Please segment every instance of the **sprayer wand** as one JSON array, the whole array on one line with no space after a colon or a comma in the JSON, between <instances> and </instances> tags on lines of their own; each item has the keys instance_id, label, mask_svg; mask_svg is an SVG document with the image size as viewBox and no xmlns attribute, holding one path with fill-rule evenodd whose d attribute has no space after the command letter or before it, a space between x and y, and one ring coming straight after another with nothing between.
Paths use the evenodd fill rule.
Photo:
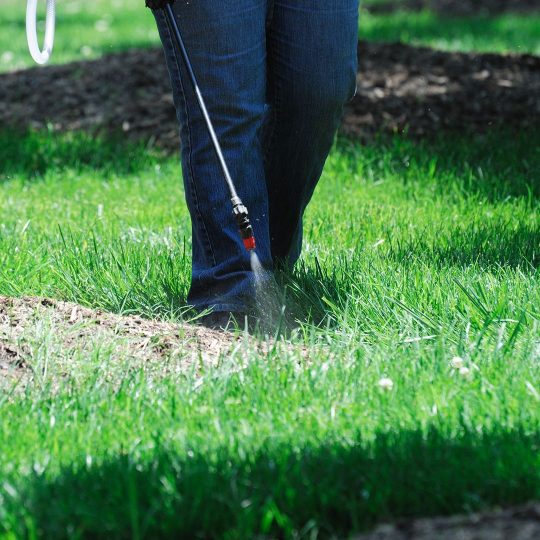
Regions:
<instances>
[{"instance_id":1,"label":"sprayer wand","mask_svg":"<svg viewBox=\"0 0 540 540\"><path fill-rule=\"evenodd\" d=\"M230 193L230 198L233 209L233 214L236 220L242 240L244 246L247 251L251 251L255 249L256 245L253 229L248 216L248 211L242 202L237 192L212 123L196 78L182 37L171 5L175 0L146 0L146 5L152 9L162 9L165 15L169 28L175 37L176 43L181 54L203 116L216 154Z\"/></svg>"}]
</instances>

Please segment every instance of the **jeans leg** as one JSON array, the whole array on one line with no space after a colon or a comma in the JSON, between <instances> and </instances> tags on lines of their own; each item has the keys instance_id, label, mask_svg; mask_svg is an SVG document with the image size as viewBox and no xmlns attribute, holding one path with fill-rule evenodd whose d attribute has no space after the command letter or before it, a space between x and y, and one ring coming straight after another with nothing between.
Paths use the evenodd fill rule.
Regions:
<instances>
[{"instance_id":1,"label":"jeans leg","mask_svg":"<svg viewBox=\"0 0 540 540\"><path fill-rule=\"evenodd\" d=\"M260 132L266 114L266 49L265 26L267 0L208 0L200 1L176 0L173 7L194 70L239 195L249 210L258 246L257 253L266 267L271 267L268 221L268 203ZM186 199L192 220L192 282L187 301L198 309L211 307L218 311L247 309L254 294L254 282L247 253L242 245L232 213L229 193L182 59L175 45L162 11L156 11L155 15L167 62L181 134L182 165Z\"/></svg>"},{"instance_id":2,"label":"jeans leg","mask_svg":"<svg viewBox=\"0 0 540 540\"><path fill-rule=\"evenodd\" d=\"M269 198L271 249L273 258L293 265L300 254L302 239L302 216L319 179L341 117L343 104L353 96L356 84L358 26L358 0L275 0L268 31L268 96L272 109L270 121L265 133L265 164Z\"/></svg>"}]
</instances>

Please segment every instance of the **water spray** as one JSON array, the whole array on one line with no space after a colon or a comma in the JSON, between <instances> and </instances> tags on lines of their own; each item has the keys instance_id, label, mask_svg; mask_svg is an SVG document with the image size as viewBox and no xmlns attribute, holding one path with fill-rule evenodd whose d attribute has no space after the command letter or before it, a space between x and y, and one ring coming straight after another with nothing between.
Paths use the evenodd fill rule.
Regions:
<instances>
[{"instance_id":1,"label":"water spray","mask_svg":"<svg viewBox=\"0 0 540 540\"><path fill-rule=\"evenodd\" d=\"M180 52L190 79L192 85L217 157L221 167L223 175L228 186L234 216L239 230L243 245L247 251L251 252L255 250L256 244L252 226L248 216L248 210L242 202L237 192L210 117L195 75L181 34L171 5L173 4L175 0L146 0L146 6L153 10L160 9L164 12L169 29L175 37L176 44Z\"/></svg>"},{"instance_id":2,"label":"water spray","mask_svg":"<svg viewBox=\"0 0 540 540\"><path fill-rule=\"evenodd\" d=\"M26 19L26 26L27 40L30 53L35 62L41 65L46 64L49 60L53 49L55 29L55 0L47 0L46 5L46 17L44 43L43 49L39 49L37 34L37 4L38 0L28 0L27 4Z\"/></svg>"}]
</instances>

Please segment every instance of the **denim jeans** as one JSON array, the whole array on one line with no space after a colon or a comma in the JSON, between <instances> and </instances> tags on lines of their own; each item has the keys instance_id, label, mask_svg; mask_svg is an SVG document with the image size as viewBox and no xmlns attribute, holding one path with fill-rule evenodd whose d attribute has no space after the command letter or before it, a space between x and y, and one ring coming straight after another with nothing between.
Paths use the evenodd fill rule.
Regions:
<instances>
[{"instance_id":1,"label":"denim jeans","mask_svg":"<svg viewBox=\"0 0 540 540\"><path fill-rule=\"evenodd\" d=\"M257 253L264 267L271 270L278 261L293 265L300 255L302 239L302 216L319 179L341 117L343 104L354 95L357 63L358 0L176 0L173 8L202 92L239 195L248 209L257 242ZM246 311L254 297L254 277L250 267L249 255L243 247L231 209L229 194L184 65L171 36L163 11L154 11L165 53L180 130L183 175L186 199L192 222L192 281L187 302L199 309L212 308L216 311Z\"/></svg>"}]
</instances>

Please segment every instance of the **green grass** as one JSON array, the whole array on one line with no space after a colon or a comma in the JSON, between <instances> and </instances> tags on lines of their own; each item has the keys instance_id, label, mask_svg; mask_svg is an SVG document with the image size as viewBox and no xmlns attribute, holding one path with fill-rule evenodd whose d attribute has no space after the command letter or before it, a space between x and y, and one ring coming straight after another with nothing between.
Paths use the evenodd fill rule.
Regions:
<instances>
[{"instance_id":1,"label":"green grass","mask_svg":"<svg viewBox=\"0 0 540 540\"><path fill-rule=\"evenodd\" d=\"M52 321L38 319L22 338L35 379L23 392L3 380L0 398L0 538L245 538L262 537L311 538L347 535L385 519L458 512L540 498L540 308L540 180L540 136L533 132L515 134L502 131L483 137L444 137L431 142L380 139L363 148L341 139L332 153L306 220L305 256L293 275L283 276L289 305L302 322L289 347L279 345L266 354L256 353L247 338L216 368L203 368L203 385L192 374L141 368L128 358L118 361L105 340L66 354ZM0 295L48 295L118 312L171 319L183 316L189 277L189 220L183 201L178 160L116 141L97 140L81 135L0 133ZM504 15L492 18L440 18L431 13L397 13L389 16L361 15L360 37L372 40L397 40L451 50L539 53L540 16ZM59 2L54 63L97 57L110 52L159 43L151 14L135 1ZM24 3L7 0L0 8L0 71L31 66L24 34ZM454 355L462 356L471 372L463 376L448 365ZM392 392L381 391L377 383L383 375L395 381ZM233 368L249 357L249 367L238 374Z\"/></svg>"},{"instance_id":2,"label":"green grass","mask_svg":"<svg viewBox=\"0 0 540 540\"><path fill-rule=\"evenodd\" d=\"M409 43L433 46L444 50L510 52L529 52L540 55L540 14L527 15L505 14L491 18L481 17L465 17L455 18L441 17L427 11L419 13L398 12L390 15L371 15L362 11L360 26L360 38L378 41L394 41L399 40ZM67 2L59 2L57 8L57 31L52 64L99 57L104 54L136 47L145 47L157 45L159 41L153 18L149 10L143 7L143 1L121 0L84 2L80 0L71 0ZM33 62L27 50L25 31L25 3L14 0L5 0L0 7L0 72L32 66ZM45 3L39 2L43 13Z\"/></svg>"},{"instance_id":3,"label":"green grass","mask_svg":"<svg viewBox=\"0 0 540 540\"><path fill-rule=\"evenodd\" d=\"M150 10L144 7L144 1L122 0L96 0L92 2L85 2L81 0L70 0L65 2L57 2L57 20L54 50L51 63L64 63L70 61L96 58L105 54L133 48L153 46L160 43L155 23ZM0 6L0 25L2 29L0 36L0 70L25 68L35 65L29 54L26 39L25 21L26 3L15 0L4 0ZM45 2L39 1L40 19L44 20ZM41 34L39 42L43 39Z\"/></svg>"},{"instance_id":4,"label":"green grass","mask_svg":"<svg viewBox=\"0 0 540 540\"><path fill-rule=\"evenodd\" d=\"M67 359L47 320L25 338L36 377L24 393L17 389L0 397L0 537L93 538L97 537L312 538L342 537L387 518L457 512L540 498L540 310L539 134L532 132L517 134L500 132L483 137L444 137L428 143L385 138L363 147L341 139L333 151L307 216L304 258L294 274L286 278L289 302L304 319L290 347L280 345L266 354L254 352L247 339L215 369L205 368L202 386L192 374L158 373L130 367L129 359L114 366L105 342ZM184 303L189 276L189 228L176 159L80 135L2 134L0 144L0 295L49 295L107 309L164 318L176 318ZM454 355L462 356L471 372L462 376L448 364ZM393 391L383 392L377 384L383 375L395 381ZM250 365L240 373L230 369L247 357Z\"/></svg>"},{"instance_id":5,"label":"green grass","mask_svg":"<svg viewBox=\"0 0 540 540\"><path fill-rule=\"evenodd\" d=\"M360 37L372 41L399 41L415 45L423 45L442 50L466 52L470 51L504 53L510 52L540 54L540 13L526 15L509 13L491 17L482 16L452 17L437 14L426 10L416 13L400 11L387 15L378 15L362 12L360 20Z\"/></svg>"}]
</instances>

